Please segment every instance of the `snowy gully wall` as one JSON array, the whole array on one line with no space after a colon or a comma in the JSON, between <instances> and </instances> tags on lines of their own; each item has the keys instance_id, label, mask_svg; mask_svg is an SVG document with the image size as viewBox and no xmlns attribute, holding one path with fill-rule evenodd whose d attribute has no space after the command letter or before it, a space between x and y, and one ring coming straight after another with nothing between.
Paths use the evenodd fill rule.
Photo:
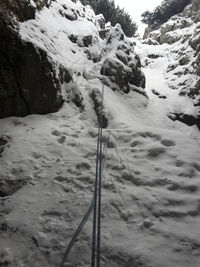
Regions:
<instances>
[{"instance_id":1,"label":"snowy gully wall","mask_svg":"<svg viewBox=\"0 0 200 267\"><path fill-rule=\"evenodd\" d=\"M89 75L95 76L101 79L100 69L103 62L106 39L111 29L105 29L105 21L102 15L96 16L90 6L85 7L78 1L63 1L59 0L51 2L49 1L42 1L36 6L33 1L30 3L27 1L22 2L23 8L18 8L17 1L11 1L6 5L1 5L0 22L1 33L0 55L1 63L0 70L1 74L0 79L0 118L11 116L23 116L36 113L43 114L57 111L62 105L63 101L76 103L74 104L82 110L84 109L83 96L81 92L80 87L76 82L78 76L83 76L86 80L90 79L86 73L87 69L83 70L83 66L88 63L92 72L92 66L96 66L94 73ZM109 56L109 64L106 72L108 77L106 82L114 91L117 88L123 92L129 92L132 86L145 87L145 78L141 71L140 60L133 53L133 46L124 35L119 25L117 28L110 45L119 52L111 58L112 50ZM25 22L19 23L18 19Z\"/></svg>"},{"instance_id":2,"label":"snowy gully wall","mask_svg":"<svg viewBox=\"0 0 200 267\"><path fill-rule=\"evenodd\" d=\"M199 1L192 1L192 4L188 5L182 13L172 17L156 31L152 31L145 35L145 39L144 43L155 45L168 45L167 69L165 71L165 77L172 90L177 90L180 96L187 98L190 98L194 107L187 110L178 111L173 114L171 118L179 120L189 125L197 125L200 129L200 112L199 108L200 104L200 65L200 10Z\"/></svg>"}]
</instances>

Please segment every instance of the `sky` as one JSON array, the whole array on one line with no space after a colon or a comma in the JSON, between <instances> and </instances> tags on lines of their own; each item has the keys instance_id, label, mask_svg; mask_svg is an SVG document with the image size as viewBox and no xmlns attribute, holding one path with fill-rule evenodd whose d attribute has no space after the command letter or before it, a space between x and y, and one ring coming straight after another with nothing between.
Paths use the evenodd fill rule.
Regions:
<instances>
[{"instance_id":1,"label":"sky","mask_svg":"<svg viewBox=\"0 0 200 267\"><path fill-rule=\"evenodd\" d=\"M133 21L137 22L139 28L138 30L140 34L143 34L144 30L146 26L145 24L141 23L141 15L144 11L149 10L151 11L158 5L163 1L161 0L140 0L136 1L130 0L115 0L116 5L118 5L122 8L126 8L124 9L129 12L129 13L133 19Z\"/></svg>"}]
</instances>

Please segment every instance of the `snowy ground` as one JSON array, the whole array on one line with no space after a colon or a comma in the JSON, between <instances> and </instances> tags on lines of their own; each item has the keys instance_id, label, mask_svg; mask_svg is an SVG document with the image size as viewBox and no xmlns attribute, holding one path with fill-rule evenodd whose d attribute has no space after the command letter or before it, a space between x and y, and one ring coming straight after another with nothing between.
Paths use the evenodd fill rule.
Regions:
<instances>
[{"instance_id":1,"label":"snowy ground","mask_svg":"<svg viewBox=\"0 0 200 267\"><path fill-rule=\"evenodd\" d=\"M144 69L147 80L148 101L143 95L133 92L123 95L105 87L105 105L110 115L109 129L104 130L104 140L110 135L104 171L102 199L103 203L102 214L102 267L200 267L200 199L199 195L200 185L200 140L199 131L195 126L189 127L179 122L173 122L167 116L169 112L191 107L190 101L180 97L176 91L169 88L164 78L163 73L167 65L169 46L164 45L155 47L162 56L152 60ZM97 125L95 112L89 98L85 97L85 111L81 113L73 104L65 104L58 113L43 116L34 115L23 118L11 118L0 120L0 134L8 143L3 152L0 163L1 176L0 183L4 183L10 191L8 195L0 197L0 235L0 266L19 267L58 267L64 251L76 227L89 207L93 192L97 133ZM83 267L90 266L91 234L91 217L74 248L66 266L71 267ZM82 93L86 95L86 88L100 85L99 79L92 79L88 82L80 76L76 83L81 86ZM136 51L145 62L148 53L152 53L152 46L137 44ZM160 98L151 92L153 88L167 98Z\"/></svg>"},{"instance_id":2,"label":"snowy ground","mask_svg":"<svg viewBox=\"0 0 200 267\"><path fill-rule=\"evenodd\" d=\"M104 133L105 137L111 129L111 134L104 173L103 192L103 245L102 266L147 266L158 267L183 266L198 267L200 262L200 238L199 234L200 208L199 188L200 158L199 152L200 140L197 129L168 119L165 112L169 107L169 100L159 98L149 92L150 101L145 100L140 94L133 93L123 96L117 94L106 87L105 101L113 118L109 127ZM12 179L27 180L26 184L12 196L1 198L2 219L1 240L1 257L12 263L8 266L58 266L65 246L70 239L73 231L88 207L92 196L95 167L95 157L96 139L95 116L88 119L88 111L80 114L74 107L65 105L58 113L45 116L36 115L23 118L8 118L0 121L1 135L9 139L9 146L5 150L0 164L1 172L1 178L9 180L12 185ZM89 252L91 241L91 220L85 228L84 232L73 251L68 266L88 266L90 256ZM164 89L161 94L171 95L171 89L168 89L155 60L148 68L144 69L147 79L148 90L156 86L156 90ZM158 83L151 84L155 72L160 78ZM76 257L78 252L80 257Z\"/></svg>"}]
</instances>

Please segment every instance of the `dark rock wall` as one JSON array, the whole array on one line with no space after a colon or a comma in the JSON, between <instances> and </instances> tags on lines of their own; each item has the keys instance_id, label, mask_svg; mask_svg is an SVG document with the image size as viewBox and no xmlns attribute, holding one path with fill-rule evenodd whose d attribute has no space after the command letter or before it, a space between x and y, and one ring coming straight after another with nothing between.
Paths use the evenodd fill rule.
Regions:
<instances>
[{"instance_id":1,"label":"dark rock wall","mask_svg":"<svg viewBox=\"0 0 200 267\"><path fill-rule=\"evenodd\" d=\"M18 32L19 27L18 22L30 19L34 19L36 11L46 6L49 7L52 0L34 0L34 7L29 0L6 0L0 3L0 77L0 118L12 116L25 116L31 114L45 114L57 111L62 106L63 100L74 102L82 111L84 108L83 98L76 85L72 86L73 82L72 74L67 72L62 66L56 66L47 53L30 42L23 41ZM145 77L141 70L141 64L139 58L134 55L134 50L133 43L127 41L119 24L114 28L109 40L109 42L115 44L116 39L120 45L111 53L110 58L107 62L105 68L105 82L111 89L127 93L135 86L145 88ZM102 58L101 54L96 57L90 52L90 48L95 41L92 35L81 36L81 38L70 34L69 39L80 47L85 51L88 60L93 60L94 63L100 62ZM63 5L59 12L60 16L65 16L67 20L73 20L66 16L72 13ZM101 28L105 27L104 19L99 15L98 19L101 23ZM79 11L72 10L73 19L77 19ZM61 89L66 91L62 98ZM103 73L103 67L100 72ZM84 12L81 16L85 16Z\"/></svg>"},{"instance_id":2,"label":"dark rock wall","mask_svg":"<svg viewBox=\"0 0 200 267\"><path fill-rule=\"evenodd\" d=\"M1 1L0 2L0 10L6 12L10 14L14 14L19 21L24 21L30 19L34 19L35 17L35 8L26 0L3 0Z\"/></svg>"},{"instance_id":3,"label":"dark rock wall","mask_svg":"<svg viewBox=\"0 0 200 267\"><path fill-rule=\"evenodd\" d=\"M35 14L36 10L39 10L46 6L48 7L52 1L53 0L34 0L35 5L36 7L33 6L30 2L30 0L1 0L0 3L0 11L4 11L4 13L6 12L10 14L14 14L19 21L24 21L35 18Z\"/></svg>"},{"instance_id":4,"label":"dark rock wall","mask_svg":"<svg viewBox=\"0 0 200 267\"><path fill-rule=\"evenodd\" d=\"M55 71L52 64L48 58L46 52L36 48L33 44L22 41L17 31L17 25L10 19L9 15L0 13L0 20L0 67L0 118L11 116L23 116L34 113L43 114L57 111L62 104L62 98L60 92L60 85L58 79L56 78Z\"/></svg>"}]
</instances>

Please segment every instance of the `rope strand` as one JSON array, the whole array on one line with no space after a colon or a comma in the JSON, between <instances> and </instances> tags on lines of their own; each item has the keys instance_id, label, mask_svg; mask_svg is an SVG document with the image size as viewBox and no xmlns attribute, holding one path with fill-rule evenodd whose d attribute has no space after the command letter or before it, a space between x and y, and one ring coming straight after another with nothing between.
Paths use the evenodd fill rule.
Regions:
<instances>
[{"instance_id":1,"label":"rope strand","mask_svg":"<svg viewBox=\"0 0 200 267\"><path fill-rule=\"evenodd\" d=\"M101 193L102 171L102 136L103 130L102 132L103 120L103 115L104 93L104 88L105 70L107 55L107 51L108 39L106 43L105 60L104 59L103 70L102 88L101 97L101 102L99 111L98 122L98 134L97 147L96 168L95 190L94 195L94 203L93 224L93 233L92 248L92 252L91 267L100 267L100 257L101 237ZM96 234L97 236L97 241L96 238Z\"/></svg>"},{"instance_id":2,"label":"rope strand","mask_svg":"<svg viewBox=\"0 0 200 267\"><path fill-rule=\"evenodd\" d=\"M100 267L101 242L101 190L102 176L103 168L105 163L107 150L107 146L106 143L103 149L102 137L103 133L102 127L103 123L103 114L104 92L105 66L107 55L107 46L111 37L109 37L106 43L106 50L104 63L103 68L103 79L102 83L101 102L99 111L98 122L98 137L97 142L96 165L96 170L94 190L94 195L90 206L87 212L79 225L70 242L64 254L60 267L64 267L70 252L79 235L93 210L93 221L92 244L91 267ZM110 131L107 141L107 145L109 140L110 136ZM104 158L102 157L104 153Z\"/></svg>"}]
</instances>

